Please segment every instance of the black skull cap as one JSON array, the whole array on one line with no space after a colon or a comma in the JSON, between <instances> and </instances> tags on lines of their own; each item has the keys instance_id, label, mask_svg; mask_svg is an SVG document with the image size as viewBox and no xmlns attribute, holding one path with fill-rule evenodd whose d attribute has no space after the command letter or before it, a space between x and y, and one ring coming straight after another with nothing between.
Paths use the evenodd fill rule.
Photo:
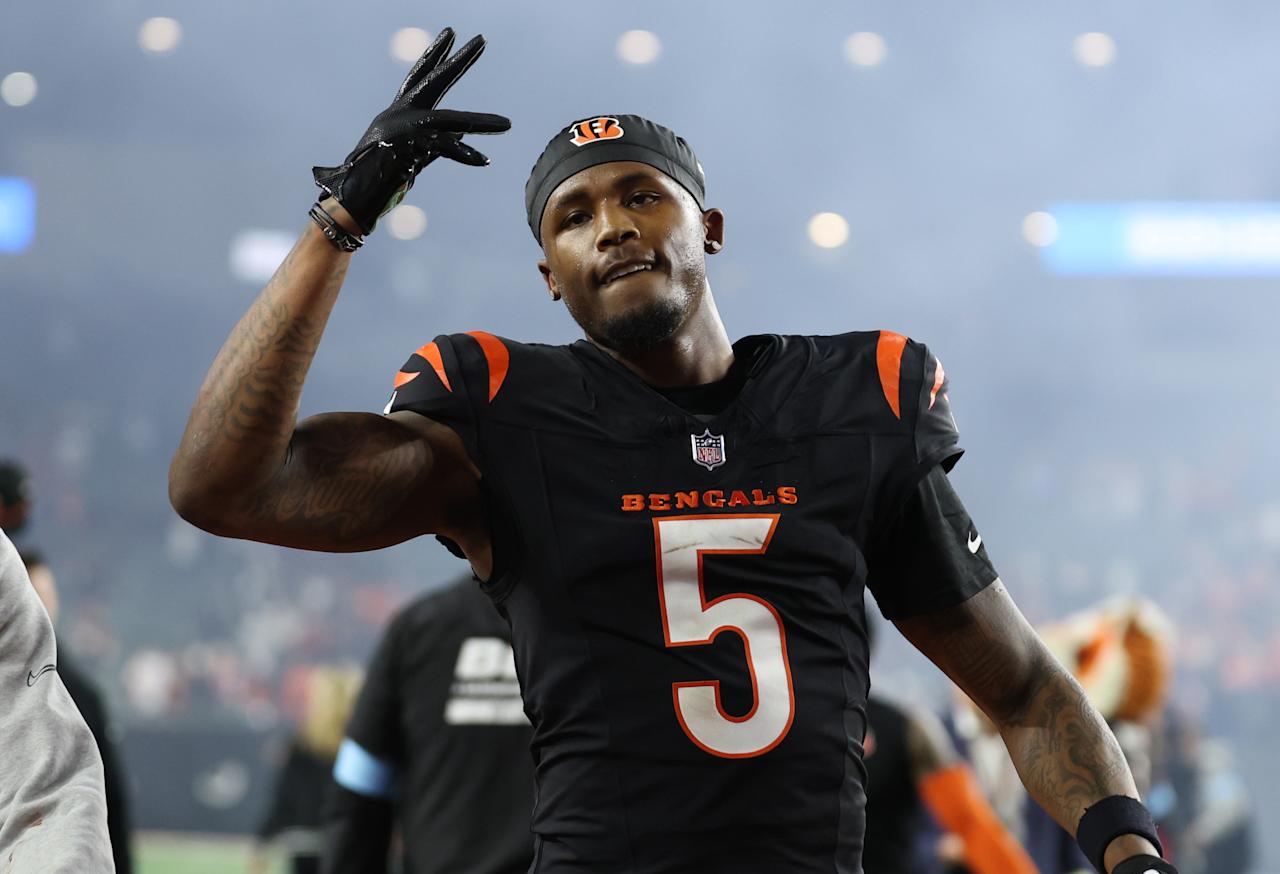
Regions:
<instances>
[{"instance_id":1,"label":"black skull cap","mask_svg":"<svg viewBox=\"0 0 1280 874\"><path fill-rule=\"evenodd\" d=\"M700 209L705 209L705 174L692 149L686 141L668 128L637 115L619 114L590 116L575 122L553 137L536 161L525 187L526 212L531 231L540 245L540 223L550 196L561 183L582 170L599 164L617 161L636 161L655 167L676 181L691 194Z\"/></svg>"}]
</instances>

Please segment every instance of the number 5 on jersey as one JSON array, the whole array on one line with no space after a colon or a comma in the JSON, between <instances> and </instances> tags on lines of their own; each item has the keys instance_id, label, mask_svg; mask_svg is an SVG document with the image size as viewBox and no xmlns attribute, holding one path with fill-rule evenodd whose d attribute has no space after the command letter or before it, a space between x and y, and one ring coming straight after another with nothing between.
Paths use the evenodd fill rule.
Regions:
<instances>
[{"instance_id":1,"label":"number 5 on jersey","mask_svg":"<svg viewBox=\"0 0 1280 874\"><path fill-rule=\"evenodd\" d=\"M742 639L753 690L753 706L741 717L727 714L722 706L719 679L673 683L674 709L681 726L693 743L708 753L725 758L743 758L761 755L774 748L786 735L794 718L795 702L786 647L785 630L779 613L767 600L751 594L733 593L706 602L703 590L703 562L706 555L764 555L779 520L779 514L748 514L668 517L653 519L660 601L666 647L707 646L723 631L736 632Z\"/></svg>"}]
</instances>

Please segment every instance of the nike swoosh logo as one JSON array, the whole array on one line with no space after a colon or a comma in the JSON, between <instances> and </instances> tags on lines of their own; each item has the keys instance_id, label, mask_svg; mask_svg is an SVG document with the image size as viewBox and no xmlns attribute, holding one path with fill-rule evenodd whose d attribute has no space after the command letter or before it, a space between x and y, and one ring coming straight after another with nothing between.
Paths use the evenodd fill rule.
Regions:
<instances>
[{"instance_id":1,"label":"nike swoosh logo","mask_svg":"<svg viewBox=\"0 0 1280 874\"><path fill-rule=\"evenodd\" d=\"M975 533L970 534L967 544L968 549L971 554L976 554L982 543L981 535Z\"/></svg>"},{"instance_id":2,"label":"nike swoosh logo","mask_svg":"<svg viewBox=\"0 0 1280 874\"><path fill-rule=\"evenodd\" d=\"M46 673L52 671L56 670L56 665L52 664L48 664L41 668L38 673L33 673L29 671L27 681L28 688L29 687L33 686L36 681Z\"/></svg>"}]
</instances>

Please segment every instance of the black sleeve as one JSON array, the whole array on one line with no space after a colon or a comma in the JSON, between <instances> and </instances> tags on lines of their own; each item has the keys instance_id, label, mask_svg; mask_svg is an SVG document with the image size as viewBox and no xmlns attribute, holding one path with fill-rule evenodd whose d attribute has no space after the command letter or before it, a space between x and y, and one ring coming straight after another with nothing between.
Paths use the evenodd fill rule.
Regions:
<instances>
[{"instance_id":1,"label":"black sleeve","mask_svg":"<svg viewBox=\"0 0 1280 874\"><path fill-rule=\"evenodd\" d=\"M384 762L400 762L404 753L401 729L400 674L400 659L406 614L402 612L393 619L366 669L365 678L347 726L346 737L356 743L366 752Z\"/></svg>"},{"instance_id":2,"label":"black sleeve","mask_svg":"<svg viewBox=\"0 0 1280 874\"><path fill-rule=\"evenodd\" d=\"M386 870L394 817L398 777L405 750L401 733L400 664L407 613L403 611L391 623L366 670L366 676L333 767L333 778L328 789L325 807L323 869L328 874L381 874Z\"/></svg>"},{"instance_id":3,"label":"black sleeve","mask_svg":"<svg viewBox=\"0 0 1280 874\"><path fill-rule=\"evenodd\" d=\"M322 874L383 874L387 871L394 816L393 805L389 800L357 794L333 782L329 788L325 805Z\"/></svg>"},{"instance_id":4,"label":"black sleeve","mask_svg":"<svg viewBox=\"0 0 1280 874\"><path fill-rule=\"evenodd\" d=\"M868 584L883 615L891 621L955 606L982 590L998 577L981 537L951 484L942 465L937 463L921 480L897 513L867 548Z\"/></svg>"}]
</instances>

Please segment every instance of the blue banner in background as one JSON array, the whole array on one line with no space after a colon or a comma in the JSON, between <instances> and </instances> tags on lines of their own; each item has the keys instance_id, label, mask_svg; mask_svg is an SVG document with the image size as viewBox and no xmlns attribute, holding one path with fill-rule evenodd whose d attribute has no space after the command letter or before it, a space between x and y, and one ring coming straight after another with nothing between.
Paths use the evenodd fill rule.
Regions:
<instances>
[{"instance_id":1,"label":"blue banner in background","mask_svg":"<svg viewBox=\"0 0 1280 874\"><path fill-rule=\"evenodd\" d=\"M36 193L33 185L25 179L14 177L0 177L0 254L13 254L21 252L30 246L34 238L36 218Z\"/></svg>"},{"instance_id":2,"label":"blue banner in background","mask_svg":"<svg viewBox=\"0 0 1280 874\"><path fill-rule=\"evenodd\" d=\"M1280 202L1171 202L1061 203L1050 206L1047 211L1056 221L1056 238L1041 249L1042 263L1052 272L1062 274L1107 275L1266 276L1280 275Z\"/></svg>"}]
</instances>

